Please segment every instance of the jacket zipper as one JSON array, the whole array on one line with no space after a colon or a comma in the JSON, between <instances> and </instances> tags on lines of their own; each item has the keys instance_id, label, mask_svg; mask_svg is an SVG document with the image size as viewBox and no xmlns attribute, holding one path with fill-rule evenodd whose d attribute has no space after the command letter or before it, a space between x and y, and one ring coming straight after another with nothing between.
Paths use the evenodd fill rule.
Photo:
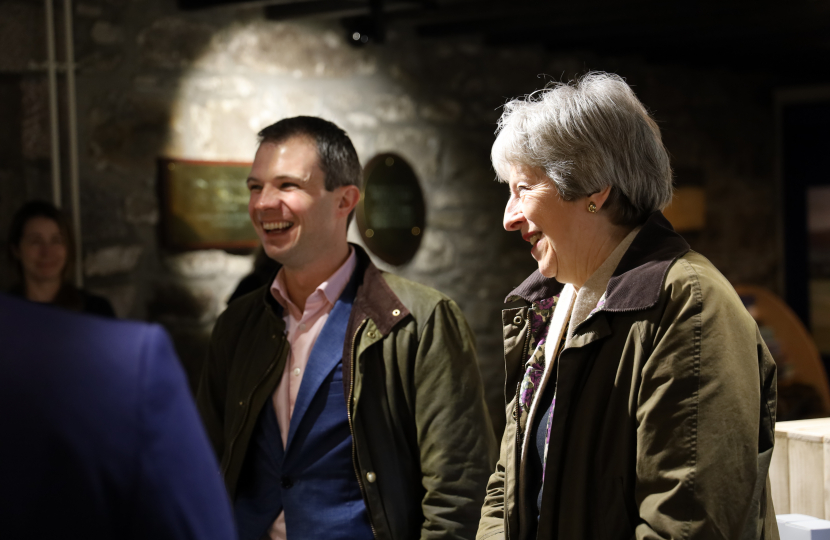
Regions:
<instances>
[{"instance_id":1,"label":"jacket zipper","mask_svg":"<svg viewBox=\"0 0 830 540\"><path fill-rule=\"evenodd\" d=\"M287 344L287 340L283 340L283 343L274 359L257 385L250 392L245 401L245 408L242 420L237 431L232 440L228 448L228 459L222 471L223 475L227 472L227 468L230 464L233 453L234 446L244 426L250 411L250 404L254 394L264 382L273 370L279 359L282 355L283 351Z\"/></svg>"},{"instance_id":2,"label":"jacket zipper","mask_svg":"<svg viewBox=\"0 0 830 540\"><path fill-rule=\"evenodd\" d=\"M523 385L521 380L517 383L514 413L516 424L516 434L515 447L517 460L521 453L521 432L519 423L520 417L518 413L521 385ZM530 340L530 328L529 325L523 346L522 367L527 360L529 354ZM510 534L509 521L505 504L505 529L507 533L508 540L512 535ZM517 473L516 484L516 489L520 489L518 474L520 471L520 463L514 463L514 469ZM524 321L527 326L531 307L529 307L525 315Z\"/></svg>"},{"instance_id":3,"label":"jacket zipper","mask_svg":"<svg viewBox=\"0 0 830 540\"><path fill-rule=\"evenodd\" d=\"M357 338L362 328L368 319L364 319L359 325L353 337L352 346L352 360L350 368L350 377L349 394L347 404L347 415L352 442L352 461L357 480L364 500L369 501L367 497L357 463L356 446L356 442L351 411L352 405L357 359ZM370 525L374 538L378 537L371 517L371 513L367 503L367 509L370 519Z\"/></svg>"}]
</instances>

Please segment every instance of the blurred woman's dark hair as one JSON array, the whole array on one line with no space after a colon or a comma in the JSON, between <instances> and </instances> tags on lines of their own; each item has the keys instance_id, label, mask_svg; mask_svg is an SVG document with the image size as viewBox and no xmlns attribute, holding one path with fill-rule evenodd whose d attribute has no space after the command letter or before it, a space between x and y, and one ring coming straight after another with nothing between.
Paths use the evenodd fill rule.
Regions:
<instances>
[{"instance_id":1,"label":"blurred woman's dark hair","mask_svg":"<svg viewBox=\"0 0 830 540\"><path fill-rule=\"evenodd\" d=\"M61 273L61 285L56 295L49 303L62 308L108 317L115 317L114 309L107 299L87 292L74 286L72 282L76 248L69 222L64 213L53 204L40 200L26 202L14 215L10 224L7 247L8 255L17 271L19 282L12 286L9 293L27 298L27 286L20 254L20 248L26 226L34 218L44 218L54 221L59 229L66 252L66 258Z\"/></svg>"},{"instance_id":2,"label":"blurred woman's dark hair","mask_svg":"<svg viewBox=\"0 0 830 540\"><path fill-rule=\"evenodd\" d=\"M74 265L75 245L68 220L63 212L51 203L39 199L25 203L14 215L10 225L7 246L7 255L17 270L19 279L23 280L23 275L21 263L15 251L19 249L26 225L32 219L40 217L52 220L57 224L62 236L67 252L67 260L62 272L63 282L71 282Z\"/></svg>"}]
</instances>

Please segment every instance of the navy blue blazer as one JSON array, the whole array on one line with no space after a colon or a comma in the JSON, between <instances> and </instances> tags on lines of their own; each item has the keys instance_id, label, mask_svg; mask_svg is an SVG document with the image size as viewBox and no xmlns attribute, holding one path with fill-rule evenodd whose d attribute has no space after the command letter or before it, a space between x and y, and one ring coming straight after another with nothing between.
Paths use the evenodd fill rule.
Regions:
<instances>
[{"instance_id":1,"label":"navy blue blazer","mask_svg":"<svg viewBox=\"0 0 830 540\"><path fill-rule=\"evenodd\" d=\"M352 458L352 439L344 394L342 364L343 346L360 274L355 272L330 313L310 353L291 418L285 449L272 401L267 400L261 411L239 482L235 503L237 523L240 540L259 540L283 509L285 514L287 536L294 539L358 540L374 538L368 514L354 469Z\"/></svg>"},{"instance_id":2,"label":"navy blue blazer","mask_svg":"<svg viewBox=\"0 0 830 540\"><path fill-rule=\"evenodd\" d=\"M159 326L81 315L0 294L0 538L61 538L112 539L119 538L232 540L235 536L231 510L216 462L198 416L183 373L167 335Z\"/></svg>"}]
</instances>

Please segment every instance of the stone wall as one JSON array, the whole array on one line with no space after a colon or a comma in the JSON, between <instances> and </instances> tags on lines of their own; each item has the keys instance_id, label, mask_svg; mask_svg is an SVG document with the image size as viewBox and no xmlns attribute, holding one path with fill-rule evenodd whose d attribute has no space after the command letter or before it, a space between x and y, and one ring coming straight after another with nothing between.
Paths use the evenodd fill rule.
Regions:
<instances>
[{"instance_id":1,"label":"stone wall","mask_svg":"<svg viewBox=\"0 0 830 540\"><path fill-rule=\"evenodd\" d=\"M773 107L766 81L752 74L648 64L638 58L610 58L578 53L560 54L540 48L491 48L474 39L422 40L402 29L390 28L387 44L355 48L347 44L343 30L336 22L269 23L258 9L218 9L195 13L177 12L172 2L159 0L83 0L76 7L84 263L87 287L111 298L120 316L160 321L171 331L186 367L196 375L211 327L237 281L250 270L251 257L219 251L172 253L161 248L158 239L159 208L155 159L160 156L206 160L252 160L256 131L280 118L299 114L322 115L348 130L364 163L378 152L394 151L410 162L420 179L427 201L427 226L420 251L410 264L391 270L444 291L461 305L478 339L480 361L497 427L503 424L500 310L503 296L535 268L524 241L500 228L507 188L495 181L488 157L500 105L509 97L525 94L544 85L551 78L569 78L588 69L610 70L626 77L660 123L676 167L696 171L703 180L708 202L706 229L688 236L692 244L734 281L777 287L781 268L773 163ZM42 74L25 69L30 58L44 54L36 40L0 54L0 91L22 102L16 130L5 131L16 159L14 167L0 166L0 206L4 217L0 232L6 234L8 212L28 197L48 198L48 125L44 128L45 87ZM7 1L0 7L36 29L43 17L31 2ZM6 264L0 276L7 282L12 276Z\"/></svg>"}]
</instances>

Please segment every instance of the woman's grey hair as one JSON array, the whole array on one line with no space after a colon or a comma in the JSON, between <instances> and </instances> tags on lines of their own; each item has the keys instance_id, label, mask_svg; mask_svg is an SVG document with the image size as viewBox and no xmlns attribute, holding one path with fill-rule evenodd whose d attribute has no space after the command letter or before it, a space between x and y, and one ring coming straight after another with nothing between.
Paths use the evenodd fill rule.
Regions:
<instances>
[{"instance_id":1,"label":"woman's grey hair","mask_svg":"<svg viewBox=\"0 0 830 540\"><path fill-rule=\"evenodd\" d=\"M613 189L601 210L617 225L636 225L644 222L652 212L665 208L671 201L673 190L669 156L662 142L659 128L627 83L618 75L601 72L591 72L570 83L554 83L521 99L512 100L506 104L497 129L498 136L492 148L491 159L500 180L508 181L511 165L523 165L542 169L554 184L563 200L570 201L598 192L608 186Z\"/></svg>"}]
</instances>

